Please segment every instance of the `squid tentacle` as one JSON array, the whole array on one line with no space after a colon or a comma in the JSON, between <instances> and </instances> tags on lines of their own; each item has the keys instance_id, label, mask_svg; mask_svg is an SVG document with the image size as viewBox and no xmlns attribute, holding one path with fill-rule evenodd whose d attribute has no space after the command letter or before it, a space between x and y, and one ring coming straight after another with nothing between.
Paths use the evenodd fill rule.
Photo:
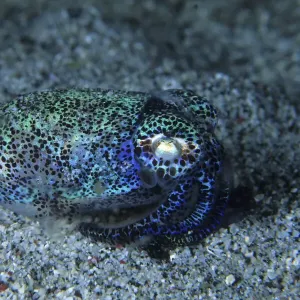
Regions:
<instances>
[{"instance_id":1,"label":"squid tentacle","mask_svg":"<svg viewBox=\"0 0 300 300\"><path fill-rule=\"evenodd\" d=\"M184 180L169 196L168 201L160 206L156 211L139 222L120 228L110 229L112 228L101 228L93 224L82 223L79 228L82 233L96 240L116 244L129 243L148 236L155 236L160 240L165 236L167 241L177 244L186 244L198 241L214 230L219 223L219 218L210 215L215 211L215 214L221 214L223 209L216 210L215 203L226 203L227 192L218 199L215 199L215 182L213 178L210 178L205 190L202 184L198 184L198 199L193 212L185 219L175 224L163 224L169 220L171 214L175 212L177 213L185 211L187 203L191 200L186 198L187 193L185 187L189 189L193 187L191 180ZM209 216L209 222L206 220Z\"/></svg>"}]
</instances>

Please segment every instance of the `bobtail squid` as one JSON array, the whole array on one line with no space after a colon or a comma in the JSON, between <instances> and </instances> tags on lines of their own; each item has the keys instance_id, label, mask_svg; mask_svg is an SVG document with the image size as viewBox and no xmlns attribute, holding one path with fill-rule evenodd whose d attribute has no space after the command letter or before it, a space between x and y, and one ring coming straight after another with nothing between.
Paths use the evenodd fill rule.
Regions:
<instances>
[{"instance_id":1,"label":"bobtail squid","mask_svg":"<svg viewBox=\"0 0 300 300\"><path fill-rule=\"evenodd\" d=\"M143 243L159 242L167 247L173 245L187 245L196 243L215 229L219 223L227 202L229 185L224 170L224 151L214 134L217 118L216 109L204 98L189 90L171 90L149 93L94 89L90 90L69 89L29 93L18 98L1 107L0 114L0 205L15 212L38 220L43 224L54 224L61 220L96 240L112 244Z\"/></svg>"}]
</instances>

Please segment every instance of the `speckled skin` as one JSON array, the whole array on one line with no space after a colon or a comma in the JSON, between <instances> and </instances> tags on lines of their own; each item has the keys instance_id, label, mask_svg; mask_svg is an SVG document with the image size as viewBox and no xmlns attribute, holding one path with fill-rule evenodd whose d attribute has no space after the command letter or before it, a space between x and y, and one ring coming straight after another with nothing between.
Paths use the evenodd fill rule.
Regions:
<instances>
[{"instance_id":1,"label":"speckled skin","mask_svg":"<svg viewBox=\"0 0 300 300\"><path fill-rule=\"evenodd\" d=\"M98 240L115 244L145 241L150 238L165 244L185 245L196 242L215 229L224 210L228 196L228 185L223 175L223 150L213 133L217 119L216 111L208 101L190 91L178 90L171 90L154 93L127 92L110 90L60 90L31 93L18 98L1 108L0 117L0 204L14 211L42 221L47 219L54 223L59 219L65 219L70 223L74 223L82 233ZM170 154L161 154L162 144L172 150Z\"/></svg>"}]
</instances>

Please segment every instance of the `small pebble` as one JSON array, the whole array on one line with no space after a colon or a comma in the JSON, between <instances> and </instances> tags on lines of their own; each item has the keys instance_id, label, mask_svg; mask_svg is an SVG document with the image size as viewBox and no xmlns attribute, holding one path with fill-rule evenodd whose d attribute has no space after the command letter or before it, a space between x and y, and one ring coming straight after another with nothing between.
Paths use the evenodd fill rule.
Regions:
<instances>
[{"instance_id":1,"label":"small pebble","mask_svg":"<svg viewBox=\"0 0 300 300\"><path fill-rule=\"evenodd\" d=\"M230 286L234 283L236 279L235 279L234 275L231 274L227 276L225 280L225 283Z\"/></svg>"},{"instance_id":2,"label":"small pebble","mask_svg":"<svg viewBox=\"0 0 300 300\"><path fill-rule=\"evenodd\" d=\"M277 276L277 274L273 271L275 270L269 269L268 268L267 275L270 280L274 280Z\"/></svg>"},{"instance_id":3,"label":"small pebble","mask_svg":"<svg viewBox=\"0 0 300 300\"><path fill-rule=\"evenodd\" d=\"M257 194L254 198L256 202L261 202L264 198L264 194Z\"/></svg>"}]
</instances>

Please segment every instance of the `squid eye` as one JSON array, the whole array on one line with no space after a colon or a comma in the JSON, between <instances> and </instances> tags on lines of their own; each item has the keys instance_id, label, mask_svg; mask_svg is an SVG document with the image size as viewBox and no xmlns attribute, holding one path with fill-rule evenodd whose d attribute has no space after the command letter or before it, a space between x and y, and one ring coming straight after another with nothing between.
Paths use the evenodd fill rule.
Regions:
<instances>
[{"instance_id":1,"label":"squid eye","mask_svg":"<svg viewBox=\"0 0 300 300\"><path fill-rule=\"evenodd\" d=\"M158 137L158 138L154 140L152 145L152 149L154 153L157 158L161 158L164 160L169 160L171 161L181 156L182 152L182 148L180 144L175 140L171 138L165 137Z\"/></svg>"}]
</instances>

